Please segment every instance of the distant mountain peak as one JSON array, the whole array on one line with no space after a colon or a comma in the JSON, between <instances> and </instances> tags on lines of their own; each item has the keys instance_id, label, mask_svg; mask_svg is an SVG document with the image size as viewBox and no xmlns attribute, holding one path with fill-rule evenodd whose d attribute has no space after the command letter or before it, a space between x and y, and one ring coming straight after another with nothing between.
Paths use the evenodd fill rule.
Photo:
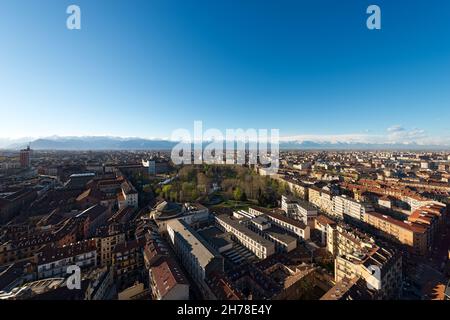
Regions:
<instances>
[{"instance_id":1,"label":"distant mountain peak","mask_svg":"<svg viewBox=\"0 0 450 320\"><path fill-rule=\"evenodd\" d=\"M31 139L9 140L5 139L1 140L0 148L16 150L22 149L30 143L33 150L66 150L70 151L81 150L170 150L178 143L165 139L153 139L134 137L92 136L84 136L80 137L72 136L56 136L41 138L33 140ZM291 149L310 149L317 150L338 149L379 150L385 149L394 150L417 149L426 150L450 150L450 146L436 145L423 145L416 142L400 143L393 142L379 143L372 143L352 141L340 141L336 139L315 141L311 139L294 139L284 140L280 138L280 149L284 150Z\"/></svg>"}]
</instances>

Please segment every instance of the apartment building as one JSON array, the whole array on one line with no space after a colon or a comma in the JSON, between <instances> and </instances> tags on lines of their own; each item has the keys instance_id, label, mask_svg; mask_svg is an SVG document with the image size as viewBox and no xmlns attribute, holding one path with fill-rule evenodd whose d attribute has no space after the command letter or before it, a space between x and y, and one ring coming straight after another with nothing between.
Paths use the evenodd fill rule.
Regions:
<instances>
[{"instance_id":1,"label":"apartment building","mask_svg":"<svg viewBox=\"0 0 450 320\"><path fill-rule=\"evenodd\" d=\"M144 262L145 267L148 271L149 279L149 284L152 294L152 299L157 300L189 300L189 283L179 265L170 255L168 245L164 239L154 231L150 230L145 236L147 240L143 250Z\"/></svg>"},{"instance_id":2,"label":"apartment building","mask_svg":"<svg viewBox=\"0 0 450 320\"><path fill-rule=\"evenodd\" d=\"M226 232L230 232L233 236L233 238L256 255L259 259L265 259L275 253L275 247L274 243L266 239L262 236L246 227L245 225L238 220L234 219L226 214L215 216L215 222L219 228Z\"/></svg>"},{"instance_id":3,"label":"apartment building","mask_svg":"<svg viewBox=\"0 0 450 320\"><path fill-rule=\"evenodd\" d=\"M306 200L308 196L308 187L301 182L294 179L288 176L283 176L285 177L274 177L288 186L289 190L297 196L301 198Z\"/></svg>"},{"instance_id":4,"label":"apartment building","mask_svg":"<svg viewBox=\"0 0 450 320\"><path fill-rule=\"evenodd\" d=\"M324 215L320 215L316 217L315 222L314 229L320 231L321 237L321 244L323 245L327 245L328 241L328 237L333 236L334 229L336 228L336 222L335 222Z\"/></svg>"},{"instance_id":5,"label":"apartment building","mask_svg":"<svg viewBox=\"0 0 450 320\"><path fill-rule=\"evenodd\" d=\"M280 228L272 225L270 219L265 216L258 216L249 220L248 219L248 223L244 222L249 228L259 234L266 239L274 243L276 252L289 252L293 250L297 247L297 239L291 235L287 234L287 232Z\"/></svg>"},{"instance_id":6,"label":"apartment building","mask_svg":"<svg viewBox=\"0 0 450 320\"><path fill-rule=\"evenodd\" d=\"M275 225L283 229L301 239L306 240L310 239L310 227L302 222L285 216L283 212L278 211L278 212L262 208L249 208L249 213L256 215L256 216L265 214L271 221Z\"/></svg>"},{"instance_id":7,"label":"apartment building","mask_svg":"<svg viewBox=\"0 0 450 320\"><path fill-rule=\"evenodd\" d=\"M422 207L429 205L439 205L444 206L444 204L436 201L421 197L422 196L411 195L407 195L402 197L402 200L408 204L410 208L410 212L412 213Z\"/></svg>"},{"instance_id":8,"label":"apartment building","mask_svg":"<svg viewBox=\"0 0 450 320\"><path fill-rule=\"evenodd\" d=\"M287 216L297 220L301 221L305 224L311 227L314 223L315 217L317 217L317 209L315 208L309 203L303 200L297 199L283 195L282 197L281 208L287 215Z\"/></svg>"},{"instance_id":9,"label":"apartment building","mask_svg":"<svg viewBox=\"0 0 450 320\"><path fill-rule=\"evenodd\" d=\"M445 205L433 204L428 204L417 209L408 217L408 221L428 227L428 237L427 242L431 245L434 241L437 235L445 226L447 218L447 209Z\"/></svg>"},{"instance_id":10,"label":"apartment building","mask_svg":"<svg viewBox=\"0 0 450 320\"><path fill-rule=\"evenodd\" d=\"M135 239L122 243L116 245L112 253L112 264L114 272L116 277L119 281L125 279L131 275L139 274L142 270L144 265L143 250L145 243L145 238Z\"/></svg>"},{"instance_id":11,"label":"apartment building","mask_svg":"<svg viewBox=\"0 0 450 320\"><path fill-rule=\"evenodd\" d=\"M312 187L308 188L308 198L309 202L317 207L324 212L329 215L333 215L334 214L333 207L333 198L332 194L328 191L322 189L322 190L315 187Z\"/></svg>"},{"instance_id":12,"label":"apartment building","mask_svg":"<svg viewBox=\"0 0 450 320\"><path fill-rule=\"evenodd\" d=\"M37 255L37 273L38 279L52 278L57 277L66 277L67 266L76 265L82 268L92 268L97 266L97 257L96 244L94 240L85 240L80 242L75 243L58 248L47 246Z\"/></svg>"},{"instance_id":13,"label":"apartment building","mask_svg":"<svg viewBox=\"0 0 450 320\"><path fill-rule=\"evenodd\" d=\"M116 170L115 174L117 176L112 179L103 179L95 180L92 184L87 186L94 190L103 193L105 198L112 198L118 205L119 209L123 208L128 207L138 208L138 193L134 186L132 185L130 181L125 178L121 172Z\"/></svg>"},{"instance_id":14,"label":"apartment building","mask_svg":"<svg viewBox=\"0 0 450 320\"><path fill-rule=\"evenodd\" d=\"M429 241L430 237L429 232L429 228L425 225L409 221L401 221L386 215L376 212L370 212L365 214L365 222L380 232L379 234L392 238L405 245L411 248L412 252L419 255L424 255L426 254L431 243Z\"/></svg>"},{"instance_id":15,"label":"apartment building","mask_svg":"<svg viewBox=\"0 0 450 320\"><path fill-rule=\"evenodd\" d=\"M169 164L167 161L161 160L142 160L142 165L148 170L148 174L150 175L154 175L166 173L169 171Z\"/></svg>"},{"instance_id":16,"label":"apartment building","mask_svg":"<svg viewBox=\"0 0 450 320\"><path fill-rule=\"evenodd\" d=\"M412 213L419 208L428 205L444 205L444 204L434 200L429 199L406 187L424 188L428 189L428 187L434 188L431 183L417 183L409 181L396 181L395 184L388 182L377 181L364 179L362 179L356 183L345 183L344 186L355 194L355 198L359 199L364 192L369 192L379 196L387 196L393 199L395 205L408 210Z\"/></svg>"},{"instance_id":17,"label":"apartment building","mask_svg":"<svg viewBox=\"0 0 450 320\"><path fill-rule=\"evenodd\" d=\"M103 267L112 265L113 253L114 248L118 245L124 243L126 239L125 229L123 225L109 224L110 225L103 226L97 229L95 237L97 245L98 253L98 264Z\"/></svg>"},{"instance_id":18,"label":"apartment building","mask_svg":"<svg viewBox=\"0 0 450 320\"><path fill-rule=\"evenodd\" d=\"M360 277L364 279L368 288L377 291L379 299L390 299L399 297L402 281L402 257L396 250L379 247L375 245L370 248L361 248L361 250L352 254L346 254L335 257L335 281L338 282L348 279L352 279L356 277Z\"/></svg>"},{"instance_id":19,"label":"apartment building","mask_svg":"<svg viewBox=\"0 0 450 320\"><path fill-rule=\"evenodd\" d=\"M129 181L125 180L125 181L121 183L121 189L117 195L119 209L121 209L125 207L129 207L138 208L138 193L135 188Z\"/></svg>"},{"instance_id":20,"label":"apartment building","mask_svg":"<svg viewBox=\"0 0 450 320\"><path fill-rule=\"evenodd\" d=\"M331 253L335 257L342 255L353 254L356 252L360 252L362 248L368 248L372 247L375 243L374 239L368 235L358 230L347 225L342 223L332 224L327 225L328 230L327 239L327 251Z\"/></svg>"},{"instance_id":21,"label":"apartment building","mask_svg":"<svg viewBox=\"0 0 450 320\"><path fill-rule=\"evenodd\" d=\"M291 216L295 214L296 212L296 201L291 197L283 195L282 197L281 208L287 215Z\"/></svg>"},{"instance_id":22,"label":"apartment building","mask_svg":"<svg viewBox=\"0 0 450 320\"><path fill-rule=\"evenodd\" d=\"M167 230L170 242L181 262L194 281L198 284L205 298L213 296L206 284L206 279L214 272L224 272L224 261L222 256L202 239L194 229L190 227L187 223L181 220L172 220L167 223Z\"/></svg>"},{"instance_id":23,"label":"apartment building","mask_svg":"<svg viewBox=\"0 0 450 320\"><path fill-rule=\"evenodd\" d=\"M347 216L357 221L363 221L365 213L373 210L372 206L366 203L363 203L343 195L344 196L337 196L333 197L333 211L334 215L342 219Z\"/></svg>"},{"instance_id":24,"label":"apartment building","mask_svg":"<svg viewBox=\"0 0 450 320\"><path fill-rule=\"evenodd\" d=\"M76 226L72 225L69 220L59 228L50 232L38 232L28 233L15 239L10 240L0 243L0 265L14 262L26 259L33 259L36 253L38 253L44 246L49 245L62 246L73 242L76 237Z\"/></svg>"},{"instance_id":25,"label":"apartment building","mask_svg":"<svg viewBox=\"0 0 450 320\"><path fill-rule=\"evenodd\" d=\"M401 285L402 277L402 257L396 250L380 245L370 236L342 223L336 224L328 224L329 232L327 239L327 249L335 258L335 279L336 283L353 279L357 277L363 278L369 289L377 292L377 297L383 298L394 298L398 296Z\"/></svg>"},{"instance_id":26,"label":"apartment building","mask_svg":"<svg viewBox=\"0 0 450 320\"><path fill-rule=\"evenodd\" d=\"M107 220L111 217L111 213L110 209L99 204L97 204L87 209L75 216L75 219L79 221L83 226L84 238L89 238L94 237L97 229L98 228L106 224Z\"/></svg>"},{"instance_id":27,"label":"apartment building","mask_svg":"<svg viewBox=\"0 0 450 320\"><path fill-rule=\"evenodd\" d=\"M168 257L162 257L149 268L149 273L150 285L152 292L152 298L155 300L189 300L189 284L178 265L173 260Z\"/></svg>"}]
</instances>

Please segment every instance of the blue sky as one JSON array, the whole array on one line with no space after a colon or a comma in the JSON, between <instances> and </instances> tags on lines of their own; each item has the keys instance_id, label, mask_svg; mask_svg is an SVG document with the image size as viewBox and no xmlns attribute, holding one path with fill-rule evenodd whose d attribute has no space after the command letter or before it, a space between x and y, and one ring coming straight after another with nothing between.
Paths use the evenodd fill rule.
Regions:
<instances>
[{"instance_id":1,"label":"blue sky","mask_svg":"<svg viewBox=\"0 0 450 320\"><path fill-rule=\"evenodd\" d=\"M0 9L0 109L2 117L0 137L41 137L55 135L109 135L127 137L169 137L174 129L181 128L192 129L194 120L202 120L204 128L278 128L284 138L309 140L388 141L450 144L450 2L446 0L344 0L286 0L272 1L250 0L129 0L27 0L3 0ZM72 32L66 28L66 7L71 4L80 5L82 13L82 30ZM366 8L371 4L380 5L382 12L382 31L371 31L366 28Z\"/></svg>"}]
</instances>

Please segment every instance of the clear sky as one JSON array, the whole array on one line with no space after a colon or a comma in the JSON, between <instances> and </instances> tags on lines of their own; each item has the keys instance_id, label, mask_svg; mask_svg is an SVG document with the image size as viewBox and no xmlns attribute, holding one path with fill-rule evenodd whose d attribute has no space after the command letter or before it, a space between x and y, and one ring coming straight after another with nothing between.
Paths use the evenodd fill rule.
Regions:
<instances>
[{"instance_id":1,"label":"clear sky","mask_svg":"<svg viewBox=\"0 0 450 320\"><path fill-rule=\"evenodd\" d=\"M192 129L194 120L202 120L205 128L279 128L281 136L308 140L327 139L373 141L391 141L450 144L450 0L276 0L94 0L3 0L0 9L0 137L42 137L54 135L109 135L127 137L170 137L173 130L180 128ZM66 28L66 7L71 4L80 5L82 13L82 30L72 32ZM366 28L366 8L371 4L380 5L382 12L382 31L371 31Z\"/></svg>"}]
</instances>

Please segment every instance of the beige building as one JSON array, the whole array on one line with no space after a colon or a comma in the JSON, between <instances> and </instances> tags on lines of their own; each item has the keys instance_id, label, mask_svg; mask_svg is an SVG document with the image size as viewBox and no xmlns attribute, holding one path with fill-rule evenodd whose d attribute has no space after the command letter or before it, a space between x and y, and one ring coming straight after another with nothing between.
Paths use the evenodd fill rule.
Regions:
<instances>
[{"instance_id":1,"label":"beige building","mask_svg":"<svg viewBox=\"0 0 450 320\"><path fill-rule=\"evenodd\" d=\"M303 199L307 199L308 195L308 187L296 181L293 181L287 178L281 178L280 181L285 182L291 192L297 195L301 198Z\"/></svg>"},{"instance_id":2,"label":"beige building","mask_svg":"<svg viewBox=\"0 0 450 320\"><path fill-rule=\"evenodd\" d=\"M345 196L337 196L333 197L333 215L334 215L342 219L347 216L358 221L364 221L364 216L366 212L373 211L373 208L369 204L358 201L348 197L344 195Z\"/></svg>"},{"instance_id":3,"label":"beige building","mask_svg":"<svg viewBox=\"0 0 450 320\"><path fill-rule=\"evenodd\" d=\"M335 225L331 224L327 225L328 230L327 243L327 249L333 256L337 256L349 254L353 254L356 252L360 252L362 248L370 248L375 244L374 239L363 233L362 233L355 229L343 224L339 224Z\"/></svg>"},{"instance_id":4,"label":"beige building","mask_svg":"<svg viewBox=\"0 0 450 320\"><path fill-rule=\"evenodd\" d=\"M336 222L335 222L324 215L320 215L316 217L315 222L314 229L320 231L321 235L321 241L322 245L327 245L328 241L329 241L329 237L332 237L335 229L336 229Z\"/></svg>"},{"instance_id":5,"label":"beige building","mask_svg":"<svg viewBox=\"0 0 450 320\"><path fill-rule=\"evenodd\" d=\"M217 224L223 231L230 232L237 241L256 255L259 259L265 259L275 253L275 244L257 233L251 230L237 220L236 220L225 214L214 217Z\"/></svg>"},{"instance_id":6,"label":"beige building","mask_svg":"<svg viewBox=\"0 0 450 320\"><path fill-rule=\"evenodd\" d=\"M375 246L352 254L348 254L336 257L335 262L335 281L339 282L345 279L351 279L355 277L360 277L365 280L368 288L377 291L380 299L387 299L399 297L402 280L402 260L401 255L394 250L390 250Z\"/></svg>"},{"instance_id":7,"label":"beige building","mask_svg":"<svg viewBox=\"0 0 450 320\"><path fill-rule=\"evenodd\" d=\"M375 212L370 212L365 214L365 222L381 232L384 235L390 237L411 248L414 253L421 255L425 255L428 250L429 242L429 237L428 228L424 225L423 225L409 221L401 221L385 215Z\"/></svg>"},{"instance_id":8,"label":"beige building","mask_svg":"<svg viewBox=\"0 0 450 320\"><path fill-rule=\"evenodd\" d=\"M124 243L126 239L124 230L118 225L110 224L111 225L104 226L98 229L95 237L97 245L98 259L98 263L100 267L108 266L112 266L113 256L113 251L116 245Z\"/></svg>"},{"instance_id":9,"label":"beige building","mask_svg":"<svg viewBox=\"0 0 450 320\"><path fill-rule=\"evenodd\" d=\"M335 279L336 283L359 277L365 281L369 289L377 291L377 296L384 298L396 297L400 289L402 278L402 262L401 255L394 250L385 248L378 245L373 238L357 230L342 224L333 225L328 223L327 227L330 231L327 241L327 248L329 252L335 256Z\"/></svg>"},{"instance_id":10,"label":"beige building","mask_svg":"<svg viewBox=\"0 0 450 320\"><path fill-rule=\"evenodd\" d=\"M333 197L330 192L313 187L312 187L308 189L308 196L309 202L319 208L324 212L330 215L334 215L333 206Z\"/></svg>"},{"instance_id":11,"label":"beige building","mask_svg":"<svg viewBox=\"0 0 450 320\"><path fill-rule=\"evenodd\" d=\"M167 230L170 242L175 252L184 266L186 270L194 281L196 281L202 291L204 298L208 299L214 296L213 295L206 283L206 279L213 273L220 273L224 271L224 260L222 256L202 239L198 233L185 222L179 219L177 220L172 220L167 223Z\"/></svg>"},{"instance_id":12,"label":"beige building","mask_svg":"<svg viewBox=\"0 0 450 320\"><path fill-rule=\"evenodd\" d=\"M279 209L278 212L273 211L262 208L249 208L249 213L256 216L265 214L271 221L275 225L285 230L301 239L307 240L310 239L310 227L304 223L300 221L295 220L285 216Z\"/></svg>"},{"instance_id":13,"label":"beige building","mask_svg":"<svg viewBox=\"0 0 450 320\"><path fill-rule=\"evenodd\" d=\"M311 227L315 226L314 225L314 221L317 216L317 209L308 202L304 200L294 198L283 195L282 197L281 208L286 214L287 216L297 220L301 221Z\"/></svg>"}]
</instances>

